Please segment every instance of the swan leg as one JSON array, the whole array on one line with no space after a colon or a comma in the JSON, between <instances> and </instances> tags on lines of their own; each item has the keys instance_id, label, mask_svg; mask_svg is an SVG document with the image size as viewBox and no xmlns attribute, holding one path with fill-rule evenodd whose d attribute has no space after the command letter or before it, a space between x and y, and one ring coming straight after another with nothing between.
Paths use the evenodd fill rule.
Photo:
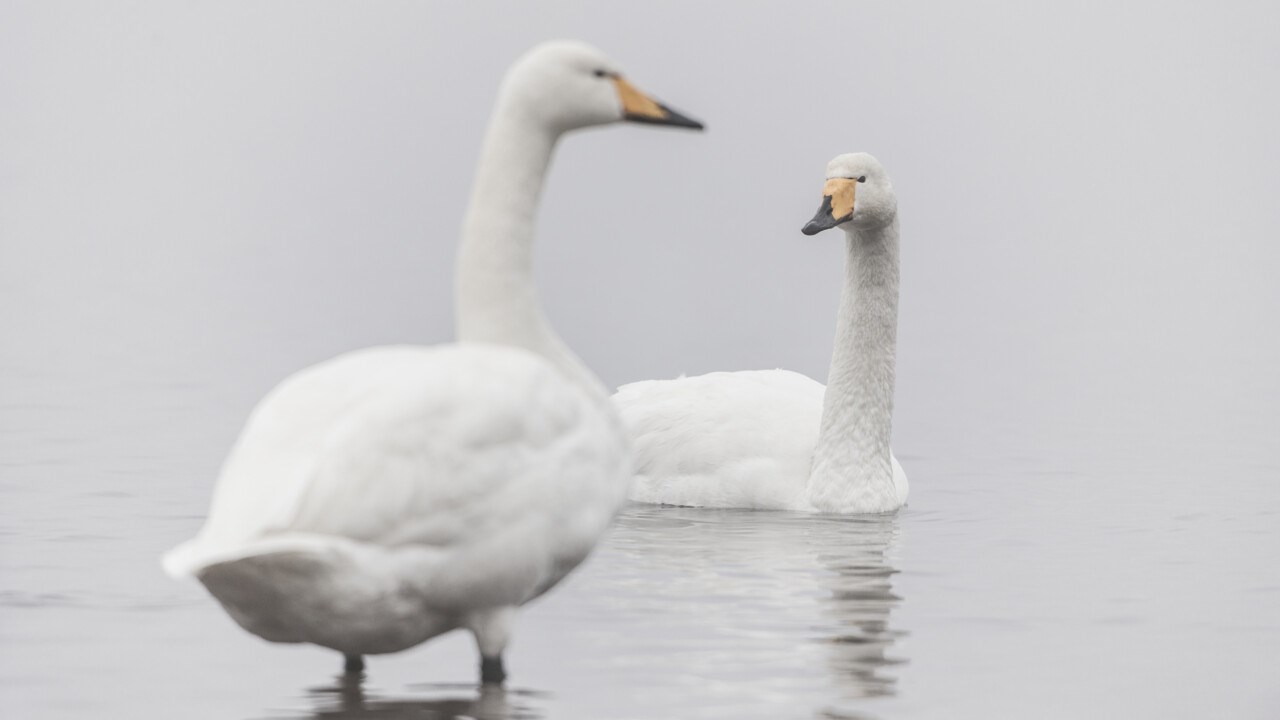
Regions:
<instances>
[{"instance_id":1,"label":"swan leg","mask_svg":"<svg viewBox=\"0 0 1280 720\"><path fill-rule=\"evenodd\" d=\"M505 681L506 675L502 655L509 641L512 622L515 611L515 607L505 607L472 614L465 625L474 633L481 658L480 676L482 685L500 685Z\"/></svg>"},{"instance_id":2,"label":"swan leg","mask_svg":"<svg viewBox=\"0 0 1280 720\"><path fill-rule=\"evenodd\" d=\"M362 655L344 654L344 672L347 674L358 674L364 672L365 666Z\"/></svg>"},{"instance_id":3,"label":"swan leg","mask_svg":"<svg viewBox=\"0 0 1280 720\"><path fill-rule=\"evenodd\" d=\"M481 685L499 685L503 684L506 678L506 674L502 658L500 655L492 658L482 656L480 665Z\"/></svg>"}]
</instances>

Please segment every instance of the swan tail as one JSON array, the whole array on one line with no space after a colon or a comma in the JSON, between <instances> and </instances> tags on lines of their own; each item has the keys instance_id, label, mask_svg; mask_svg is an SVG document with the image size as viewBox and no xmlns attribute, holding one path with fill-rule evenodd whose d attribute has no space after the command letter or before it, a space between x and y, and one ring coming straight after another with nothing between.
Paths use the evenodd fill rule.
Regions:
<instances>
[{"instance_id":1,"label":"swan tail","mask_svg":"<svg viewBox=\"0 0 1280 720\"><path fill-rule=\"evenodd\" d=\"M406 578L429 578L431 554L419 552L390 553L347 538L286 532L233 547L208 548L198 538L175 548L162 559L165 570L176 577L195 577L242 628L268 641L286 643L308 642L352 655L395 653L456 627L456 617L426 613L420 604L406 601Z\"/></svg>"},{"instance_id":2,"label":"swan tail","mask_svg":"<svg viewBox=\"0 0 1280 720\"><path fill-rule=\"evenodd\" d=\"M233 546L211 547L199 537L178 545L163 556L161 564L167 574L177 579L197 577L213 566L277 554L306 555L333 551L332 541L304 534L283 534L259 539L251 542Z\"/></svg>"}]
</instances>

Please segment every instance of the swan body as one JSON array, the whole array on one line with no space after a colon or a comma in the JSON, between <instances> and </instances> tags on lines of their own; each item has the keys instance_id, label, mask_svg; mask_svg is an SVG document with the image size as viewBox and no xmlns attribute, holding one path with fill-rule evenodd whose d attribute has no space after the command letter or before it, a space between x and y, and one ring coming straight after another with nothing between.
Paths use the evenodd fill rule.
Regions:
<instances>
[{"instance_id":1,"label":"swan body","mask_svg":"<svg viewBox=\"0 0 1280 720\"><path fill-rule=\"evenodd\" d=\"M701 127L631 87L601 52L580 43L558 42L539 45L515 63L505 77L485 140L463 230L457 277L459 345L371 348L346 354L294 374L271 391L254 410L221 470L207 521L197 536L166 554L162 564L173 576L196 576L242 628L273 642L310 642L345 653L349 672L363 668L362 655L400 651L456 628L470 629L480 650L482 681L496 683L505 679L501 656L509 638L514 609L550 589L586 557L625 500L631 477L626 436L598 378L561 342L542 312L533 283L531 249L537 202L556 141L566 130L624 120Z\"/></svg>"},{"instance_id":2,"label":"swan body","mask_svg":"<svg viewBox=\"0 0 1280 720\"><path fill-rule=\"evenodd\" d=\"M667 380L642 381L621 386L614 398L631 437L636 476L629 498L639 503L716 508L776 509L803 512L816 511L807 498L807 481L819 433L825 386L801 373L780 369L713 373ZM895 487L905 503L908 480L896 458L891 457Z\"/></svg>"},{"instance_id":3,"label":"swan body","mask_svg":"<svg viewBox=\"0 0 1280 720\"><path fill-rule=\"evenodd\" d=\"M823 207L805 230L806 235L840 225L846 230L846 274L828 387L798 373L782 370L724 372L623 385L613 397L632 440L636 479L630 496L636 502L718 508L744 508L836 513L874 513L894 511L909 497L907 476L889 449L893 400L898 290L898 239L896 199L884 168L869 154L839 156L829 164Z\"/></svg>"},{"instance_id":4,"label":"swan body","mask_svg":"<svg viewBox=\"0 0 1280 720\"><path fill-rule=\"evenodd\" d=\"M349 353L289 376L253 412L223 467L207 522L199 537L167 555L164 566L172 575L197 575L240 625L266 639L279 642L311 642L352 655L396 652L457 627L482 627L500 609L520 606L548 589L585 558L626 495L627 449L613 414L542 358L521 349L476 344L429 347L377 347Z\"/></svg>"}]
</instances>

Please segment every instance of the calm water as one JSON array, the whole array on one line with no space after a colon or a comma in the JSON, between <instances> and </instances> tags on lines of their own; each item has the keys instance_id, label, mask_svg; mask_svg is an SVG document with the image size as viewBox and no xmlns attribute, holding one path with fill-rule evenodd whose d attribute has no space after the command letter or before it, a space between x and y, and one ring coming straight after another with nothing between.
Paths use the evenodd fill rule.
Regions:
<instances>
[{"instance_id":1,"label":"calm water","mask_svg":"<svg viewBox=\"0 0 1280 720\"><path fill-rule=\"evenodd\" d=\"M256 388L252 382L205 368L176 372L123 356L114 364L97 355L91 368L68 360L9 362L0 426L3 433L0 683L8 717L368 718L505 717L599 718L1280 717L1280 576L1276 468L1225 448L1218 455L1151 438L1145 448L1094 446L1092 455L983 458L939 439L937 456L901 453L913 479L913 502L896 518L811 518L780 513L632 507L586 566L523 615L509 659L511 689L478 695L471 638L455 634L398 656L372 658L364 685L339 682L337 655L305 646L270 646L236 629L197 585L170 581L157 568L158 553L196 530L205 509L211 475Z\"/></svg>"},{"instance_id":2,"label":"calm water","mask_svg":"<svg viewBox=\"0 0 1280 720\"><path fill-rule=\"evenodd\" d=\"M1280 718L1280 214L1280 103L1276 103L1276 5L1161 3L753 3L728 21L715 4L646 3L621 21L612 3L364 3L136 3L0 3L0 714L4 719L525 718L581 719L756 718L1007 719ZM836 519L762 513L633 508L580 571L522 615L508 659L510 690L478 696L473 642L455 634L398 656L372 658L364 684L339 683L335 653L264 643L236 628L199 586L165 578L157 557L198 529L219 463L253 403L286 374L346 350L390 342L436 342L451 335L453 248L493 90L506 63L534 42L564 35L593 41L618 59L643 88L710 123L703 135L631 128L582 133L561 145L540 213L537 270L549 314L586 361L611 383L720 369L784 367L824 377L844 266L838 239L797 234L813 211L825 161L837 152L871 150L887 164L901 198L903 271L894 446L913 483L911 505L894 518Z\"/></svg>"}]
</instances>

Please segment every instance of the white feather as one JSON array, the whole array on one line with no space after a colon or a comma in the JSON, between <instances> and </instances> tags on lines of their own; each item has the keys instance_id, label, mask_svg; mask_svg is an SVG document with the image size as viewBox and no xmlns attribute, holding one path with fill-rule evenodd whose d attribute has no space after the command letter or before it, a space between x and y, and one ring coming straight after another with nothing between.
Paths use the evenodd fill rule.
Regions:
<instances>
[{"instance_id":1,"label":"white feather","mask_svg":"<svg viewBox=\"0 0 1280 720\"><path fill-rule=\"evenodd\" d=\"M632 498L638 502L717 508L779 509L808 512L873 513L893 511L907 502L908 478L890 451L898 298L898 232L896 202L891 183L877 160L866 154L839 156L828 165L828 176L856 199L850 219L842 221L846 231L846 273L828 387L797 373L782 370L714 373L665 381L638 382L621 387L613 398L632 437L637 475ZM829 201L805 233L837 224Z\"/></svg>"},{"instance_id":2,"label":"white feather","mask_svg":"<svg viewBox=\"0 0 1280 720\"><path fill-rule=\"evenodd\" d=\"M807 500L808 478L821 423L825 386L800 373L780 369L715 373L669 380L642 381L621 386L613 398L631 438L635 478L630 498L641 503L717 508L776 509L806 512L815 510ZM895 484L905 504L908 488L907 478L896 458L891 457Z\"/></svg>"},{"instance_id":3,"label":"white feather","mask_svg":"<svg viewBox=\"0 0 1280 720\"><path fill-rule=\"evenodd\" d=\"M538 46L512 65L503 83L485 140L463 229L458 271L458 331L463 344L434 347L383 347L350 353L289 376L257 405L224 465L206 524L196 538L167 553L162 564L172 575L197 577L242 627L270 641L315 643L353 655L400 651L456 627L474 632L490 682L498 680L513 609L551 588L586 557L625 500L631 477L626 437L599 380L563 343L543 314L533 281L531 245L538 198L558 137L570 129L623 120L615 67L598 51L580 43L556 42Z\"/></svg>"},{"instance_id":4,"label":"white feather","mask_svg":"<svg viewBox=\"0 0 1280 720\"><path fill-rule=\"evenodd\" d=\"M356 351L297 373L281 383L256 408L222 469L208 522L198 536L165 556L165 569L176 575L197 575L242 626L268 639L286 642L308 641L353 654L401 651L461 623L475 609L519 606L553 585L587 556L625 496L626 448L611 413L548 362L525 350L476 344L432 347L385 347Z\"/></svg>"}]
</instances>

